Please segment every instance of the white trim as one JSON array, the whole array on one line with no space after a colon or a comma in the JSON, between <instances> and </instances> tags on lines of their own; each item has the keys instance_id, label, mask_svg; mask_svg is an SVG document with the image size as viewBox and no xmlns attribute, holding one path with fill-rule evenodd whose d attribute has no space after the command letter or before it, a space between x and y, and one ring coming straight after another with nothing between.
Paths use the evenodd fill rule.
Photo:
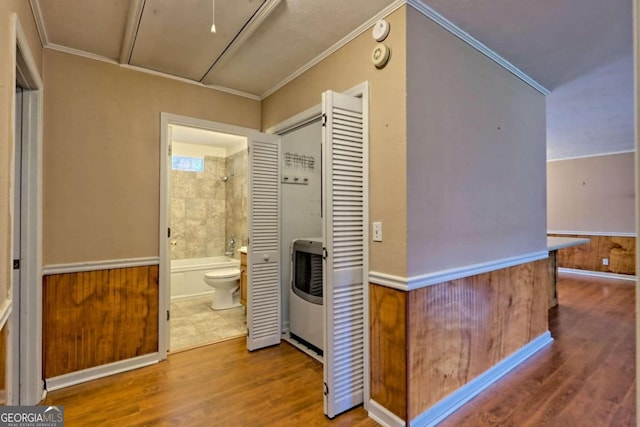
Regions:
<instances>
[{"instance_id":1,"label":"white trim","mask_svg":"<svg viewBox=\"0 0 640 427\"><path fill-rule=\"evenodd\" d=\"M549 331L547 331L518 350L482 374L461 387L443 399L427 410L410 421L409 425L412 427L417 426L435 426L474 397L478 395L505 375L517 367L546 346L552 343L553 339Z\"/></svg>"},{"instance_id":2,"label":"white trim","mask_svg":"<svg viewBox=\"0 0 640 427\"><path fill-rule=\"evenodd\" d=\"M120 64L128 64L132 53L135 42L135 38L138 30L138 26L144 8L145 0L132 0L129 7L129 11L121 48L120 59Z\"/></svg>"},{"instance_id":3,"label":"white trim","mask_svg":"<svg viewBox=\"0 0 640 427\"><path fill-rule=\"evenodd\" d=\"M455 268L444 270L423 275L409 277L405 277L387 274L374 271L369 272L369 282L375 284L384 286L404 291L410 291L437 284L511 267L548 258L548 251L546 250L529 254Z\"/></svg>"},{"instance_id":4,"label":"white trim","mask_svg":"<svg viewBox=\"0 0 640 427\"><path fill-rule=\"evenodd\" d=\"M107 364L70 373L51 378L46 380L46 390L48 392L82 383L124 372L136 369L158 363L158 356L156 352L150 354Z\"/></svg>"},{"instance_id":5,"label":"white trim","mask_svg":"<svg viewBox=\"0 0 640 427\"><path fill-rule=\"evenodd\" d=\"M80 272L126 268L145 266L158 265L160 258L158 257L146 257L144 258L136 258L112 260L94 261L83 262L63 264L55 264L43 266L43 275L49 275Z\"/></svg>"},{"instance_id":6,"label":"white trim","mask_svg":"<svg viewBox=\"0 0 640 427\"><path fill-rule=\"evenodd\" d=\"M402 427L406 426L406 422L402 419L374 400L370 398L369 405L368 416L374 420L379 424L386 427Z\"/></svg>"},{"instance_id":7,"label":"white trim","mask_svg":"<svg viewBox=\"0 0 640 427\"><path fill-rule=\"evenodd\" d=\"M271 88L261 94L260 99L263 100L277 91L325 59L372 27L375 22L382 18L387 16L405 4L407 0L395 0L395 1L368 20L332 46L310 61L299 69L282 80Z\"/></svg>"},{"instance_id":8,"label":"white trim","mask_svg":"<svg viewBox=\"0 0 640 427\"><path fill-rule=\"evenodd\" d=\"M631 281L637 281L637 275L627 275L614 273L593 271L589 270L572 269L570 268L558 267L558 272L561 273L573 274L587 276L604 278L611 279L615 279Z\"/></svg>"},{"instance_id":9,"label":"white trim","mask_svg":"<svg viewBox=\"0 0 640 427\"><path fill-rule=\"evenodd\" d=\"M606 232L584 231L576 231L554 230L548 230L547 234L573 235L596 236L624 237L637 237L637 233L631 232Z\"/></svg>"},{"instance_id":10,"label":"white trim","mask_svg":"<svg viewBox=\"0 0 640 427\"><path fill-rule=\"evenodd\" d=\"M432 20L457 37L468 44L472 47L492 60L542 94L546 96L550 91L514 65L450 21L420 0L407 0L407 4L411 6L428 18Z\"/></svg>"},{"instance_id":11,"label":"white trim","mask_svg":"<svg viewBox=\"0 0 640 427\"><path fill-rule=\"evenodd\" d=\"M10 317L12 312L12 301L10 300L6 300L2 303L2 307L0 309L0 331L6 325L7 321Z\"/></svg>"},{"instance_id":12,"label":"white trim","mask_svg":"<svg viewBox=\"0 0 640 427\"><path fill-rule=\"evenodd\" d=\"M23 91L22 108L23 119L22 126L22 183L21 194L23 206L30 207L21 211L21 262L20 285L21 293L14 292L12 280L12 310L10 336L8 343L8 403L14 405L34 405L38 403L44 387L42 376L42 187L42 158L43 82L36 64L28 41L17 14L13 14L12 21L13 73L18 66L16 53L19 48L25 69L21 69L21 74L28 77L30 87ZM11 121L15 124L15 99L11 107ZM20 360L19 367L14 364L16 360ZM11 144L16 144L15 137Z\"/></svg>"},{"instance_id":13,"label":"white trim","mask_svg":"<svg viewBox=\"0 0 640 427\"><path fill-rule=\"evenodd\" d=\"M55 44L50 43L43 47L64 53L99 61L118 66L122 68L144 73L173 80L203 88L214 90L258 101L262 100L259 96L240 91L233 89L220 86L203 84L203 83L176 76L158 71L148 69L133 65L125 64L121 64L113 59L92 53Z\"/></svg>"},{"instance_id":14,"label":"white trim","mask_svg":"<svg viewBox=\"0 0 640 427\"><path fill-rule=\"evenodd\" d=\"M166 311L170 309L170 258L169 241L167 234L169 223L169 147L171 140L170 125L177 125L191 127L242 136L248 139L256 129L253 129L185 116L162 112L160 113L160 123L160 174L159 233L159 296L158 319L158 357L160 361L166 359L169 348L169 323L166 319Z\"/></svg>"},{"instance_id":15,"label":"white trim","mask_svg":"<svg viewBox=\"0 0 640 427\"><path fill-rule=\"evenodd\" d=\"M589 158L609 156L614 155L631 153L635 153L635 148L630 150L625 150L613 152L601 153L597 154L585 155L571 157L551 159L547 159L547 163L562 161L569 160L576 160Z\"/></svg>"},{"instance_id":16,"label":"white trim","mask_svg":"<svg viewBox=\"0 0 640 427\"><path fill-rule=\"evenodd\" d=\"M36 26L42 45L45 46L48 44L48 33L47 33L39 2L39 0L29 0L31 8L33 13Z\"/></svg>"},{"instance_id":17,"label":"white trim","mask_svg":"<svg viewBox=\"0 0 640 427\"><path fill-rule=\"evenodd\" d=\"M313 106L265 130L265 133L281 135L295 128L303 126L307 123L316 119L322 115L322 111L321 104L317 104Z\"/></svg>"}]
</instances>

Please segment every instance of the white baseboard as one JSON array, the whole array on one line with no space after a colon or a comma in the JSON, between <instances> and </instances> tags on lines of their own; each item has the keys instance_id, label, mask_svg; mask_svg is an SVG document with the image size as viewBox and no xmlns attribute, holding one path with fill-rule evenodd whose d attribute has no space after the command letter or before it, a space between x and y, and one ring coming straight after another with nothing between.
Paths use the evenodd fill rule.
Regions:
<instances>
[{"instance_id":1,"label":"white baseboard","mask_svg":"<svg viewBox=\"0 0 640 427\"><path fill-rule=\"evenodd\" d=\"M631 281L637 281L637 275L628 275L613 273L592 271L588 270L575 269L560 267L558 267L558 272L595 277L599 277L603 278L624 280Z\"/></svg>"},{"instance_id":2,"label":"white baseboard","mask_svg":"<svg viewBox=\"0 0 640 427\"><path fill-rule=\"evenodd\" d=\"M446 397L427 410L410 421L409 425L412 427L417 426L435 426L470 400L479 394L530 357L553 341L550 332L546 332L503 360L499 363Z\"/></svg>"},{"instance_id":3,"label":"white baseboard","mask_svg":"<svg viewBox=\"0 0 640 427\"><path fill-rule=\"evenodd\" d=\"M370 398L369 403L369 410L368 415L379 424L386 427L402 427L406 426L406 422L383 406L377 402Z\"/></svg>"},{"instance_id":4,"label":"white baseboard","mask_svg":"<svg viewBox=\"0 0 640 427\"><path fill-rule=\"evenodd\" d=\"M151 354L137 357L104 365L54 377L46 380L46 391L50 392L59 389L86 382L100 378L151 365L159 361L159 353L153 353Z\"/></svg>"}]
</instances>

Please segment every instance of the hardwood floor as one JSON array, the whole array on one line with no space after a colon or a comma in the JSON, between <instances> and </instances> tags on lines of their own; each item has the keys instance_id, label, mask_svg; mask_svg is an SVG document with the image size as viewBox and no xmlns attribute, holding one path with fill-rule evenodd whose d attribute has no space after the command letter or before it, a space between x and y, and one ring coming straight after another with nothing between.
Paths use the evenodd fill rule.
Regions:
<instances>
[{"instance_id":1,"label":"hardwood floor","mask_svg":"<svg viewBox=\"0 0 640 427\"><path fill-rule=\"evenodd\" d=\"M280 345L250 353L246 351L245 338L240 338L171 355L167 362L52 392L42 404L51 405L63 405L65 409L65 426L213 426L353 426L364 427L377 425L360 406L329 421L323 414L322 365L285 342Z\"/></svg>"},{"instance_id":2,"label":"hardwood floor","mask_svg":"<svg viewBox=\"0 0 640 427\"><path fill-rule=\"evenodd\" d=\"M635 282L560 274L558 284L559 305L550 311L550 328L554 342L440 424L444 427L463 426L558 426L567 427L636 426L635 345Z\"/></svg>"},{"instance_id":3,"label":"hardwood floor","mask_svg":"<svg viewBox=\"0 0 640 427\"><path fill-rule=\"evenodd\" d=\"M65 426L107 425L130 426L322 426L326 425L363 427L378 425L360 407L329 421L322 410L322 365L283 342L278 346L251 353L246 352L243 338L172 355L163 363L50 393L43 404L65 405ZM560 274L558 283L559 305L550 312L551 331L555 342L444 421L440 426L559 426L566 427L635 426L635 315L633 282L600 279Z\"/></svg>"}]
</instances>

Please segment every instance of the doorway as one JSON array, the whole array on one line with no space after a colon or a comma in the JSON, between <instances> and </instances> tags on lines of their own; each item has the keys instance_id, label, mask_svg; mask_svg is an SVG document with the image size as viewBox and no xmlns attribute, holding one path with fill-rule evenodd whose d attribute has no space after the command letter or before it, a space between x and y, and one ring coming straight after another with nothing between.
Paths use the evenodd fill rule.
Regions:
<instances>
[{"instance_id":1,"label":"doorway","mask_svg":"<svg viewBox=\"0 0 640 427\"><path fill-rule=\"evenodd\" d=\"M7 403L11 405L33 405L40 402L44 388L42 376L42 240L41 232L42 222L41 182L42 166L42 81L18 18L15 14L12 23L16 49L15 62L15 80L16 90L13 111L15 122L13 146L15 155L13 167L14 195L11 212L13 220L12 229L12 254L14 273L0 321L8 324L7 377L8 388Z\"/></svg>"},{"instance_id":2,"label":"doorway","mask_svg":"<svg viewBox=\"0 0 640 427\"><path fill-rule=\"evenodd\" d=\"M246 137L181 125L169 125L171 160L168 183L169 201L168 211L170 232L169 242L170 272L169 286L170 290L169 351L173 352L185 350L246 335L245 299L240 286L241 257L246 251L248 232L247 222L248 216L248 157ZM216 274L215 284L204 277Z\"/></svg>"}]
</instances>

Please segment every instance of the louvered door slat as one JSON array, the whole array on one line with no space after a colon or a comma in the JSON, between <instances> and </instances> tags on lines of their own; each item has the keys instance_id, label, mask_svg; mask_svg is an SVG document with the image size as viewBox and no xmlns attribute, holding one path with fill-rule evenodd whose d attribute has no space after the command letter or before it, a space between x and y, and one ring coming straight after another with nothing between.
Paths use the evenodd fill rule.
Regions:
<instances>
[{"instance_id":1,"label":"louvered door slat","mask_svg":"<svg viewBox=\"0 0 640 427\"><path fill-rule=\"evenodd\" d=\"M281 338L280 301L279 222L280 175L279 164L280 151L278 138L272 135L256 133L252 137L250 143L249 236L248 277L247 322L249 333L247 337L247 346L250 351L279 343Z\"/></svg>"},{"instance_id":2,"label":"louvered door slat","mask_svg":"<svg viewBox=\"0 0 640 427\"><path fill-rule=\"evenodd\" d=\"M323 106L327 119L323 137L326 183L324 187L325 213L325 245L327 252L325 263L325 305L327 321L325 335L325 380L328 392L325 397L325 414L332 417L364 401L364 355L365 351L364 334L364 290L363 277L365 233L365 204L364 148L362 102L356 98L327 91L323 99Z\"/></svg>"}]
</instances>

